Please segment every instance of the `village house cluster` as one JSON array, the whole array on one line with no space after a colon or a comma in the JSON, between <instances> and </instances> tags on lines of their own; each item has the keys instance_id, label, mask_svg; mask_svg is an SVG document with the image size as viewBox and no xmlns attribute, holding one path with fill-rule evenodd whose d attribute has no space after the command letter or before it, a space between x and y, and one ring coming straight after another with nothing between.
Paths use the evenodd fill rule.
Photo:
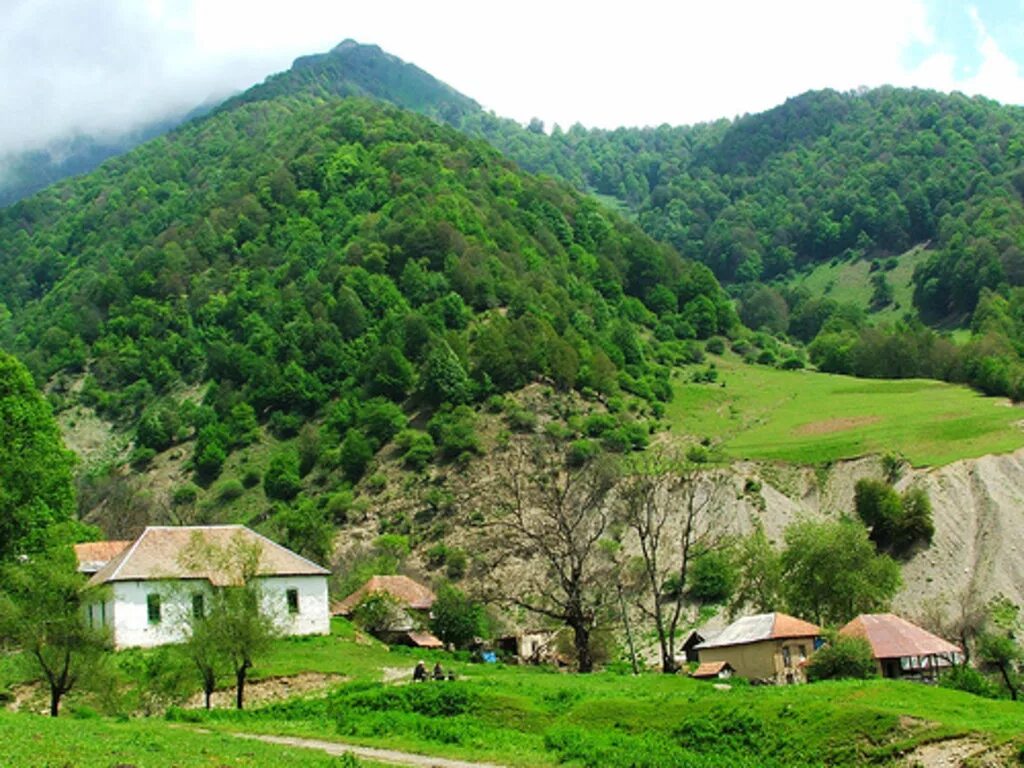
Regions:
<instances>
[{"instance_id":1,"label":"village house cluster","mask_svg":"<svg viewBox=\"0 0 1024 768\"><path fill-rule=\"evenodd\" d=\"M237 576L221 562L193 555L197 551L225 551L231 546L247 545L258 557L257 577L261 590L261 610L272 616L283 635L328 634L331 615L351 617L369 597L384 596L391 609L388 620L374 630L383 642L437 650L444 644L427 629L436 596L429 588L404 575L375 575L339 602L329 603L326 569L241 525L186 527L152 526L133 541L103 541L75 545L80 570L89 576L89 586L107 586L105 599L87 607L88 623L109 627L115 648L149 647L185 641L190 617L201 617L213 589L230 585ZM725 679L734 675L767 684L805 683L807 663L824 642L821 627L783 613L776 612L740 617L715 635L702 630L692 632L682 646L687 661L698 663L691 675L700 679ZM889 613L860 615L839 630L838 635L863 638L871 647L879 675L892 678L935 679L942 670L962 661L961 649L898 616ZM539 630L509 634L495 639L490 646L524 662L552 659L553 632Z\"/></svg>"}]
</instances>

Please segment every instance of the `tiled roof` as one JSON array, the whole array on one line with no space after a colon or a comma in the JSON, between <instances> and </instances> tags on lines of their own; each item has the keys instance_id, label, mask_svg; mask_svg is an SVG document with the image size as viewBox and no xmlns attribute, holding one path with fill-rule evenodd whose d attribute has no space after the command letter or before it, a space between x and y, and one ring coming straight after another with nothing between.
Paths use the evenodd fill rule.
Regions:
<instances>
[{"instance_id":1,"label":"tiled roof","mask_svg":"<svg viewBox=\"0 0 1024 768\"><path fill-rule=\"evenodd\" d=\"M701 664L691 673L691 677L698 678L707 678L718 677L721 672L727 668L732 671L731 665L726 661L714 661L712 662L705 662Z\"/></svg>"},{"instance_id":2,"label":"tiled roof","mask_svg":"<svg viewBox=\"0 0 1024 768\"><path fill-rule=\"evenodd\" d=\"M132 540L111 540L74 544L74 550L78 564L78 570L84 573L94 573L99 570L111 560L122 552L131 544Z\"/></svg>"},{"instance_id":3,"label":"tiled roof","mask_svg":"<svg viewBox=\"0 0 1024 768\"><path fill-rule=\"evenodd\" d=\"M890 613L884 614L862 614L851 621L838 631L840 635L865 638L872 647L873 656L878 659L936 655L950 655L960 653L960 648L936 636L900 617Z\"/></svg>"},{"instance_id":4,"label":"tiled roof","mask_svg":"<svg viewBox=\"0 0 1024 768\"><path fill-rule=\"evenodd\" d=\"M332 606L332 615L348 615L367 596L374 593L386 593L398 600L402 606L416 610L429 610L437 597L430 589L405 576L399 575L374 575L357 590Z\"/></svg>"},{"instance_id":5,"label":"tiled roof","mask_svg":"<svg viewBox=\"0 0 1024 768\"><path fill-rule=\"evenodd\" d=\"M120 581L171 579L206 579L218 587L237 582L238 576L230 564L218 563L208 554L227 553L236 545L258 547L259 562L255 572L261 576L308 575L328 575L330 571L241 525L215 526L174 527L162 526L147 527L139 537L92 576L88 586Z\"/></svg>"},{"instance_id":6,"label":"tiled roof","mask_svg":"<svg viewBox=\"0 0 1024 768\"><path fill-rule=\"evenodd\" d=\"M744 617L736 620L715 637L696 646L697 650L746 644L768 640L819 636L821 632L820 628L810 623L785 614L775 612Z\"/></svg>"},{"instance_id":7,"label":"tiled roof","mask_svg":"<svg viewBox=\"0 0 1024 768\"><path fill-rule=\"evenodd\" d=\"M435 636L429 632L415 631L411 631L407 633L409 638L416 647L432 649L439 649L444 647L442 642Z\"/></svg>"}]
</instances>

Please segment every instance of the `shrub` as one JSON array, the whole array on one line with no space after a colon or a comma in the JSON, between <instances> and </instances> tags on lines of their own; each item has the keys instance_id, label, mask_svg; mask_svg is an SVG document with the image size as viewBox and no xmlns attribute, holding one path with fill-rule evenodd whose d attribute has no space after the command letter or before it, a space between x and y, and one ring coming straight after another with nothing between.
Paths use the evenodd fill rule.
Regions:
<instances>
[{"instance_id":1,"label":"shrub","mask_svg":"<svg viewBox=\"0 0 1024 768\"><path fill-rule=\"evenodd\" d=\"M357 482L361 478L374 454L373 449L364 435L357 429L349 429L339 449L339 464L348 479L353 482Z\"/></svg>"},{"instance_id":2,"label":"shrub","mask_svg":"<svg viewBox=\"0 0 1024 768\"><path fill-rule=\"evenodd\" d=\"M449 585L445 585L438 591L436 600L432 607L432 616L430 624L431 631L441 640L456 647L465 647L477 637L485 634L484 612L481 605L471 600L459 590Z\"/></svg>"},{"instance_id":3,"label":"shrub","mask_svg":"<svg viewBox=\"0 0 1024 768\"><path fill-rule=\"evenodd\" d=\"M587 417L583 425L583 430L589 437L601 437L607 432L615 428L618 424L618 420L615 416L605 413L596 413Z\"/></svg>"},{"instance_id":4,"label":"shrub","mask_svg":"<svg viewBox=\"0 0 1024 768\"><path fill-rule=\"evenodd\" d=\"M199 492L199 488L190 482L176 488L172 494L172 503L177 506L183 506L195 503L198 497Z\"/></svg>"},{"instance_id":5,"label":"shrub","mask_svg":"<svg viewBox=\"0 0 1024 768\"><path fill-rule=\"evenodd\" d=\"M347 521L349 512L353 504L353 494L349 491L345 490L341 490L328 497L325 508L328 517L336 524L343 524Z\"/></svg>"},{"instance_id":6,"label":"shrub","mask_svg":"<svg viewBox=\"0 0 1024 768\"><path fill-rule=\"evenodd\" d=\"M808 680L815 681L833 679L866 679L876 675L877 669L870 644L864 639L857 637L837 636L834 640L814 653L807 666Z\"/></svg>"},{"instance_id":7,"label":"shrub","mask_svg":"<svg viewBox=\"0 0 1024 768\"><path fill-rule=\"evenodd\" d=\"M353 611L353 619L360 626L372 634L389 631L397 627L403 621L403 612L397 599L388 593L380 592L374 592L363 598L356 606Z\"/></svg>"},{"instance_id":8,"label":"shrub","mask_svg":"<svg viewBox=\"0 0 1024 768\"><path fill-rule=\"evenodd\" d=\"M723 338L716 336L716 337L709 338L705 344L705 350L709 353L717 355L722 355L725 350L725 342Z\"/></svg>"},{"instance_id":9,"label":"shrub","mask_svg":"<svg viewBox=\"0 0 1024 768\"><path fill-rule=\"evenodd\" d=\"M452 409L443 409L434 415L428 424L428 431L440 448L442 456L448 460L464 454L479 454L481 449L476 432L476 416L471 408L463 404Z\"/></svg>"},{"instance_id":10,"label":"shrub","mask_svg":"<svg viewBox=\"0 0 1024 768\"><path fill-rule=\"evenodd\" d=\"M939 686L962 691L986 698L999 698L999 691L997 687L975 668L965 665L958 665L951 668L940 677Z\"/></svg>"},{"instance_id":11,"label":"shrub","mask_svg":"<svg viewBox=\"0 0 1024 768\"><path fill-rule=\"evenodd\" d=\"M261 482L261 475L259 471L251 467L244 471L241 481L243 486L247 489L253 488Z\"/></svg>"},{"instance_id":12,"label":"shrub","mask_svg":"<svg viewBox=\"0 0 1024 768\"><path fill-rule=\"evenodd\" d=\"M273 456L263 478L264 492L268 498L278 500L289 501L297 495L301 489L301 483L299 473L299 458L294 452L288 451Z\"/></svg>"},{"instance_id":13,"label":"shrub","mask_svg":"<svg viewBox=\"0 0 1024 768\"><path fill-rule=\"evenodd\" d=\"M731 552L723 549L704 552L697 555L693 561L688 576L688 596L695 601L712 604L723 604L731 598L739 582L739 573Z\"/></svg>"},{"instance_id":14,"label":"shrub","mask_svg":"<svg viewBox=\"0 0 1024 768\"><path fill-rule=\"evenodd\" d=\"M219 502L225 503L236 499L243 495L244 489L242 482L236 478L230 478L223 481L216 486L215 495Z\"/></svg>"},{"instance_id":15,"label":"shrub","mask_svg":"<svg viewBox=\"0 0 1024 768\"><path fill-rule=\"evenodd\" d=\"M601 450L600 446L596 441L587 439L581 439L573 442L569 447L567 455L567 463L573 467L578 467L582 466L599 454Z\"/></svg>"},{"instance_id":16,"label":"shrub","mask_svg":"<svg viewBox=\"0 0 1024 768\"><path fill-rule=\"evenodd\" d=\"M434 441L430 434L419 430L407 429L399 434L396 441L399 449L403 451L402 461L405 466L415 471L422 471L433 458L436 448Z\"/></svg>"},{"instance_id":17,"label":"shrub","mask_svg":"<svg viewBox=\"0 0 1024 768\"><path fill-rule=\"evenodd\" d=\"M510 427L514 430L518 432L530 433L535 431L538 424L538 420L536 414L524 408L518 407L514 407L509 410L506 417Z\"/></svg>"}]
</instances>

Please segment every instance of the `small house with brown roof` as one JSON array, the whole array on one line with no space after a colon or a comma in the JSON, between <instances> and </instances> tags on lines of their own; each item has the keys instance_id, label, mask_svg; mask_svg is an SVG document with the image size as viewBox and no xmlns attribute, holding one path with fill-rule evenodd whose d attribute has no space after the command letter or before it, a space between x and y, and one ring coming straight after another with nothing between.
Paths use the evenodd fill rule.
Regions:
<instances>
[{"instance_id":1,"label":"small house with brown roof","mask_svg":"<svg viewBox=\"0 0 1024 768\"><path fill-rule=\"evenodd\" d=\"M738 676L757 681L782 684L806 682L804 666L820 639L821 631L817 625L777 612L743 617L738 619L713 638L695 646L702 666L715 662L727 662Z\"/></svg>"},{"instance_id":2,"label":"small house with brown roof","mask_svg":"<svg viewBox=\"0 0 1024 768\"><path fill-rule=\"evenodd\" d=\"M280 631L289 635L329 634L327 582L328 570L257 533L241 525L183 527L161 526L148 527L133 542L98 542L76 549L81 572L93 571L88 586L106 586L106 600L87 607L90 624L109 626L115 648L156 646L185 640L190 617L201 614L214 589L239 584L239 570L216 554L242 550L253 553L255 576L261 588L261 609L273 617ZM107 555L107 562L96 562Z\"/></svg>"},{"instance_id":3,"label":"small house with brown roof","mask_svg":"<svg viewBox=\"0 0 1024 768\"><path fill-rule=\"evenodd\" d=\"M404 575L374 575L350 595L332 605L331 615L351 617L362 602L373 595L386 595L393 599L395 604L388 626L375 630L375 634L382 640L386 642L424 648L443 647L441 641L425 630L431 617L430 611L436 599L432 590Z\"/></svg>"},{"instance_id":4,"label":"small house with brown roof","mask_svg":"<svg viewBox=\"0 0 1024 768\"><path fill-rule=\"evenodd\" d=\"M960 662L962 655L960 648L891 613L879 614L861 614L839 630L841 636L864 638L869 643L880 674L886 678L935 679L942 669L950 667Z\"/></svg>"}]
</instances>

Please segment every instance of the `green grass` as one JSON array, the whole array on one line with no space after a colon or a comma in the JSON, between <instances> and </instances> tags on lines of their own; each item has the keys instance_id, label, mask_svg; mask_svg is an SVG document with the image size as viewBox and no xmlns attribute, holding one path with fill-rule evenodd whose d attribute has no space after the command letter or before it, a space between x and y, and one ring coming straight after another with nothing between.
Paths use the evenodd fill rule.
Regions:
<instances>
[{"instance_id":1,"label":"green grass","mask_svg":"<svg viewBox=\"0 0 1024 768\"><path fill-rule=\"evenodd\" d=\"M221 768L279 766L302 768L336 768L369 764L330 756L320 752L265 744L214 732L197 733L190 727L173 726L163 721L134 721L120 722L98 718L56 718L0 711L0 765L64 768L110 768L116 766L139 768Z\"/></svg>"},{"instance_id":2,"label":"green grass","mask_svg":"<svg viewBox=\"0 0 1024 768\"><path fill-rule=\"evenodd\" d=\"M676 383L674 401L668 405L666 416L675 432L720 440L725 454L733 458L815 464L876 453L893 452L904 455L914 466L938 466L960 459L1013 451L1024 446L1024 430L1014 425L1022 416L1006 399L985 397L967 388L929 380L885 380L863 379L804 371L784 371L763 366L745 364L730 357L713 358L720 375L715 384Z\"/></svg>"},{"instance_id":3,"label":"green grass","mask_svg":"<svg viewBox=\"0 0 1024 768\"><path fill-rule=\"evenodd\" d=\"M990 701L953 691L916 684L881 680L770 688L738 685L727 691L683 677L648 674L636 678L608 673L579 677L535 669L459 665L460 682L396 687L362 683L341 685L326 698L298 700L246 712L176 713L211 728L313 736L471 760L484 760L519 766L552 766L562 763L607 768L676 765L696 768L883 765L921 743L969 735L999 746L1021 739L1021 705L1007 701Z\"/></svg>"},{"instance_id":4,"label":"green grass","mask_svg":"<svg viewBox=\"0 0 1024 768\"><path fill-rule=\"evenodd\" d=\"M852 303L868 311L873 290L871 283L870 260L859 259L823 263L791 280L792 285L805 287L813 294L827 297L843 303ZM894 301L879 311L871 313L871 317L878 321L892 321L900 318L907 312L916 313L912 302L913 286L911 280L914 268L928 256L924 249L917 247L897 257L898 265L892 270L882 272L893 289Z\"/></svg>"},{"instance_id":5,"label":"green grass","mask_svg":"<svg viewBox=\"0 0 1024 768\"><path fill-rule=\"evenodd\" d=\"M676 766L714 768L887 765L898 755L924 742L967 736L1013 751L1021 749L1021 703L988 700L941 688L882 680L783 687L750 687L739 681L728 691L678 675L646 674L636 677L605 672L583 677L543 668L474 664L447 654L388 648L357 637L348 622L336 621L329 638L285 638L255 664L254 678L309 672L344 674L347 681L327 692L237 711L171 710L167 719L107 719L91 715L87 699L72 697L61 719L0 712L0 765L94 766L131 765L141 768L279 765L313 766L345 764L317 753L238 740L226 734L240 732L303 736L513 766L553 766L562 764L608 768ZM439 660L458 675L456 682L394 685L379 682L386 667L410 671L418 657ZM157 655L155 651L138 651L137 656Z\"/></svg>"}]
</instances>

